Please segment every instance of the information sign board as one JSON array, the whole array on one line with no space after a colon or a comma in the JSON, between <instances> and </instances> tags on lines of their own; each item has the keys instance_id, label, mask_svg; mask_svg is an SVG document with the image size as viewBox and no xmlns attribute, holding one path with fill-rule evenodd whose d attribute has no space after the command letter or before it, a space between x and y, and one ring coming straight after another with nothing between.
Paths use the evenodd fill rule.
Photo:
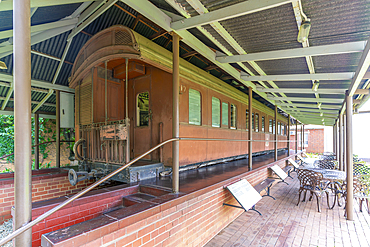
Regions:
<instances>
[{"instance_id":1,"label":"information sign board","mask_svg":"<svg viewBox=\"0 0 370 247\"><path fill-rule=\"evenodd\" d=\"M299 166L293 159L289 158L288 160L295 168L299 168Z\"/></svg>"},{"instance_id":2,"label":"information sign board","mask_svg":"<svg viewBox=\"0 0 370 247\"><path fill-rule=\"evenodd\" d=\"M284 179L288 177L288 175L282 170L280 166L276 165L275 165L271 167L271 169L280 179L284 181Z\"/></svg>"},{"instance_id":3,"label":"information sign board","mask_svg":"<svg viewBox=\"0 0 370 247\"><path fill-rule=\"evenodd\" d=\"M227 188L242 207L245 211L247 211L253 207L258 201L262 199L261 195L256 191L246 179L243 179L231 185L227 186Z\"/></svg>"}]
</instances>

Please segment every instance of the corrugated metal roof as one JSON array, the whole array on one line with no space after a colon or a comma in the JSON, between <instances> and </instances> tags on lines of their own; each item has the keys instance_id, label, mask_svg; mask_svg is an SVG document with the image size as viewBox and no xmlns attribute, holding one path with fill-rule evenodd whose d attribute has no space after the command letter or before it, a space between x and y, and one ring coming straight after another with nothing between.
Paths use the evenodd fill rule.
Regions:
<instances>
[{"instance_id":1,"label":"corrugated metal roof","mask_svg":"<svg viewBox=\"0 0 370 247\"><path fill-rule=\"evenodd\" d=\"M363 40L367 40L370 35L370 2L361 0L336 0L332 1L322 0L311 1L302 0L303 11L311 20L312 25L309 40L310 46L314 46ZM281 6L219 22L242 48L248 53L297 48L303 47L296 40L298 32L297 24L291 3ZM135 18L139 16L139 12L119 1L84 29L84 33L80 33L75 36L66 57L66 61L62 66L61 71L56 81L57 84L68 85L68 79L71 73L72 65L79 51L91 36L104 29L113 25L119 24L127 26L144 36L150 37L161 29L144 18L134 26ZM355 72L362 53L350 53L341 55L319 56L312 58L316 73ZM257 61L256 64L268 75L299 74L309 74L306 58L295 58L266 61ZM47 23L59 20L73 13L81 4L73 4L43 7L38 8L32 18L32 25ZM33 54L31 58L32 68L31 74L32 78L51 82L58 66L59 61ZM69 31L32 46L32 50L60 58L65 48ZM237 3L244 2L243 0L201 0L202 4L211 12ZM312 88L312 81L276 81L276 86L283 88ZM0 31L12 29L12 11L0 11ZM221 44L234 54L238 54L230 44L208 24L204 28ZM336 88L348 89L350 81L320 81L320 89ZM206 45L216 50L221 50L209 40L196 27L188 30ZM210 61L198 55L186 59L191 63L203 69L211 65ZM152 41L169 50L172 50L169 33ZM165 0L150 0L153 4L162 9L177 13ZM186 0L176 0L191 16L199 15ZM0 59L6 63L8 68L0 72L9 74L13 72L12 55ZM32 101L40 101L47 93L32 92ZM274 109L271 103L254 93L253 97ZM192 50L183 43L180 50L180 56ZM303 95L297 94L285 94L292 97L313 98L314 94ZM211 69L210 73L217 77L223 75L220 69ZM0 96L5 97L9 88L0 86ZM247 63L243 63L253 74L258 75L257 71ZM55 107L44 106L39 109L45 111L55 111ZM344 96L332 95L320 95L320 97L331 98L340 98ZM50 103L55 103L55 94L46 101ZM237 87L241 92L246 92L246 87ZM226 83L233 85L237 85L229 78ZM238 64L232 64L236 69L243 70ZM7 106L12 107L13 103L9 102ZM268 87L272 87L269 83L265 82ZM361 87L366 81L362 80Z\"/></svg>"}]
</instances>

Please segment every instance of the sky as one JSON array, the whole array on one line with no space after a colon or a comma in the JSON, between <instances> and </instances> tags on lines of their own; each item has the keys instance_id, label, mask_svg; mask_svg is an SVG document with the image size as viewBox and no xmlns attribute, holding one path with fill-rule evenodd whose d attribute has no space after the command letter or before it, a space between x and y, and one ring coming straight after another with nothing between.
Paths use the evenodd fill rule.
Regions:
<instances>
[{"instance_id":1,"label":"sky","mask_svg":"<svg viewBox=\"0 0 370 247\"><path fill-rule=\"evenodd\" d=\"M362 114L354 114L353 117L353 153L359 155L360 158L370 158L370 113L366 113ZM359 110L360 112L363 111L370 111L370 100L368 100Z\"/></svg>"}]
</instances>

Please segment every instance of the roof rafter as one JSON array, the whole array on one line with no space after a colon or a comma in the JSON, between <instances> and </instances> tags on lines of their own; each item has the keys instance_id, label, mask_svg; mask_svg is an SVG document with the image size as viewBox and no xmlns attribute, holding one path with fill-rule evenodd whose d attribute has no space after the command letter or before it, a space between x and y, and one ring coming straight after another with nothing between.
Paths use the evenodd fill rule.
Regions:
<instances>
[{"instance_id":1,"label":"roof rafter","mask_svg":"<svg viewBox=\"0 0 370 247\"><path fill-rule=\"evenodd\" d=\"M335 110L328 110L313 108L314 109L304 108L288 108L285 106L281 106L282 109L286 109L286 111L293 112L314 112L318 113L335 114L339 114L339 109ZM315 105L312 106L315 107Z\"/></svg>"},{"instance_id":2,"label":"roof rafter","mask_svg":"<svg viewBox=\"0 0 370 247\"><path fill-rule=\"evenodd\" d=\"M313 104L308 104L292 103L293 104L287 103L282 103L278 101L276 101L276 104L280 106L291 106L307 108L317 108L317 105ZM341 107L341 105L329 105L321 104L320 107L322 109L338 109L338 111Z\"/></svg>"},{"instance_id":3,"label":"roof rafter","mask_svg":"<svg viewBox=\"0 0 370 247\"><path fill-rule=\"evenodd\" d=\"M278 50L265 52L244 54L240 55L228 56L220 56L216 57L216 60L222 63L234 63L238 62L259 61L280 59L284 59L302 57L311 56L330 55L347 53L360 52L364 50L366 43L365 41L359 41L357 42L353 42L347 43L326 45L311 47L296 48L292 49Z\"/></svg>"},{"instance_id":4,"label":"roof rafter","mask_svg":"<svg viewBox=\"0 0 370 247\"><path fill-rule=\"evenodd\" d=\"M368 69L370 64L370 37L368 40L365 48L360 59L360 61L357 68L354 76L352 79L351 84L349 88L349 96L353 96L354 95L356 90L357 90L360 83Z\"/></svg>"},{"instance_id":5,"label":"roof rafter","mask_svg":"<svg viewBox=\"0 0 370 247\"><path fill-rule=\"evenodd\" d=\"M31 26L31 33L38 32L39 32L65 26L74 25L77 23L77 18L72 18L70 19L65 19L57 21L44 24L37 25ZM13 37L13 29L9 29L11 30L8 30L0 32L0 39L9 38ZM0 5L1 7L1 2Z\"/></svg>"},{"instance_id":6,"label":"roof rafter","mask_svg":"<svg viewBox=\"0 0 370 247\"><path fill-rule=\"evenodd\" d=\"M71 25L69 25L52 29L47 30L36 34L31 37L31 45L33 45L41 42L68 31L74 28L75 25L73 24ZM13 53L13 45L7 45L9 46L1 47L0 48L0 58L4 57Z\"/></svg>"},{"instance_id":7,"label":"roof rafter","mask_svg":"<svg viewBox=\"0 0 370 247\"><path fill-rule=\"evenodd\" d=\"M313 98L295 97L278 97L268 96L268 98L269 98L276 101L279 100L288 100L298 102L309 102L326 103L342 103L344 99L330 98Z\"/></svg>"},{"instance_id":8,"label":"roof rafter","mask_svg":"<svg viewBox=\"0 0 370 247\"><path fill-rule=\"evenodd\" d=\"M52 6L69 4L85 2L91 2L91 0L62 0L64 1L56 0L46 0L48 1L42 0L32 0L31 3L31 8L37 7L41 7ZM13 9L13 2L12 0L9 0L5 1L1 1L0 4L0 11L14 10Z\"/></svg>"},{"instance_id":9,"label":"roof rafter","mask_svg":"<svg viewBox=\"0 0 370 247\"><path fill-rule=\"evenodd\" d=\"M97 11L96 9L97 7L91 8L89 13L90 15L87 19L85 15L81 15L79 18L79 23L83 17L84 21L72 31L69 35L67 39L68 40L70 40L92 22L102 14L106 11L118 1L119 0L108 0L105 4L101 5Z\"/></svg>"},{"instance_id":10,"label":"roof rafter","mask_svg":"<svg viewBox=\"0 0 370 247\"><path fill-rule=\"evenodd\" d=\"M74 93L75 91L75 90L66 86L56 84L52 84L51 82L42 81L33 79L31 81L31 86L49 89L58 90L65 92ZM13 76L8 74L2 73L0 73L0 81L3 81L11 83L13 82Z\"/></svg>"},{"instance_id":11,"label":"roof rafter","mask_svg":"<svg viewBox=\"0 0 370 247\"><path fill-rule=\"evenodd\" d=\"M299 81L320 80L350 80L353 78L354 74L353 72L344 72L342 73L331 73L309 74L301 74L279 75L275 75L255 76L251 76L243 75L240 77L244 80L249 81L266 81L270 80L277 81Z\"/></svg>"},{"instance_id":12,"label":"roof rafter","mask_svg":"<svg viewBox=\"0 0 370 247\"><path fill-rule=\"evenodd\" d=\"M188 29L199 26L215 22L233 18L261 11L279 6L285 4L292 2L288 0L251 0L236 4L220 9L201 15L193 17L186 19L187 18L171 23L171 28L178 31Z\"/></svg>"}]
</instances>

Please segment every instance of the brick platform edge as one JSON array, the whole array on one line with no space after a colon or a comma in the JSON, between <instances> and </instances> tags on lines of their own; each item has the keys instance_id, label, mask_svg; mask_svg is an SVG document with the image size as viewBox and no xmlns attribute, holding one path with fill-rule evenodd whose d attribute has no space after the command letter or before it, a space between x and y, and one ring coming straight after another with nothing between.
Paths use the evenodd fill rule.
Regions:
<instances>
[{"instance_id":1,"label":"brick platform edge","mask_svg":"<svg viewBox=\"0 0 370 247\"><path fill-rule=\"evenodd\" d=\"M34 202L46 200L63 196L78 192L87 186L92 183L88 181L83 181L79 182L76 186L71 186L68 180L67 174L68 174L65 170L56 168L46 169L36 170L32 171L32 201ZM14 206L14 173L5 173L0 175L0 225L6 220L11 218L11 207Z\"/></svg>"},{"instance_id":2,"label":"brick platform edge","mask_svg":"<svg viewBox=\"0 0 370 247\"><path fill-rule=\"evenodd\" d=\"M42 246L82 246L86 247L101 246L111 247L128 246L203 246L219 232L240 215L244 210L223 206L223 203L238 205L234 198L224 187L241 179L246 178L253 186L272 175L268 168L276 164L282 167L286 165L287 158L278 161L221 182L153 207L136 214L120 219L115 219L110 223L90 231L54 244L43 235L42 238Z\"/></svg>"}]
</instances>

